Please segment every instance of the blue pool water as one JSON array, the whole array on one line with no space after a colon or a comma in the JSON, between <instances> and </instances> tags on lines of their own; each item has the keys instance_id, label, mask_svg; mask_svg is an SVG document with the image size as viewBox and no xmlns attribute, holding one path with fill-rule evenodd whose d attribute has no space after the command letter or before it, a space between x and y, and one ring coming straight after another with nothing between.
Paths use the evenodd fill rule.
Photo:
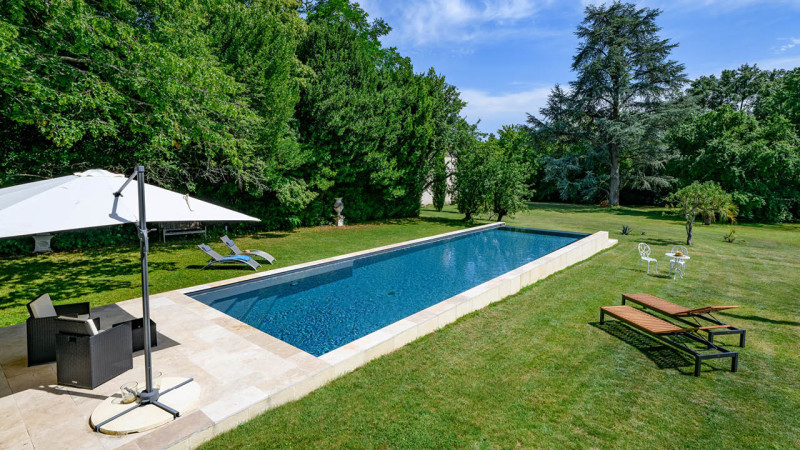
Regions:
<instances>
[{"instance_id":1,"label":"blue pool water","mask_svg":"<svg viewBox=\"0 0 800 450\"><path fill-rule=\"evenodd\" d=\"M280 275L240 283L190 294L195 299L316 356L323 354L550 253L585 236L577 233L552 233L503 227L460 235L419 245L320 266Z\"/></svg>"}]
</instances>

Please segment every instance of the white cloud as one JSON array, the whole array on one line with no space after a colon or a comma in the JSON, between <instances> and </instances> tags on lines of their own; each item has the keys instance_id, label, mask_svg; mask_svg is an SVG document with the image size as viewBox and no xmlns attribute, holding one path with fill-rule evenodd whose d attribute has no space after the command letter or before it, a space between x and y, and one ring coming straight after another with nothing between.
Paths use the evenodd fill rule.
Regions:
<instances>
[{"instance_id":1,"label":"white cloud","mask_svg":"<svg viewBox=\"0 0 800 450\"><path fill-rule=\"evenodd\" d=\"M496 132L502 125L521 124L526 122L528 113L535 115L539 115L539 109L545 105L551 88L547 87L499 94L492 94L485 91L474 89L461 89L461 96L467 103L463 113L470 122L481 120L479 127L483 132Z\"/></svg>"},{"instance_id":2,"label":"white cloud","mask_svg":"<svg viewBox=\"0 0 800 450\"><path fill-rule=\"evenodd\" d=\"M780 52L784 52L798 45L800 45L800 38L797 38L794 37L790 38L785 38L780 40L788 41L788 43L784 45L781 46L778 51Z\"/></svg>"},{"instance_id":3,"label":"white cloud","mask_svg":"<svg viewBox=\"0 0 800 450\"><path fill-rule=\"evenodd\" d=\"M418 45L422 45L440 42L464 42L506 38L512 35L530 31L530 27L522 27L523 22L533 17L540 8L552 0L411 0L386 2L379 4L374 0L361 1L360 5L373 17L381 17L381 13L389 13L394 16L391 24L394 28L392 38Z\"/></svg>"},{"instance_id":4,"label":"white cloud","mask_svg":"<svg viewBox=\"0 0 800 450\"><path fill-rule=\"evenodd\" d=\"M688 11L703 9L716 13L723 13L751 6L763 6L767 4L780 5L790 7L795 7L800 6L800 1L796 0L630 0L640 7L658 8L663 10ZM580 0L580 4L584 7L590 5L610 4L614 0Z\"/></svg>"},{"instance_id":5,"label":"white cloud","mask_svg":"<svg viewBox=\"0 0 800 450\"><path fill-rule=\"evenodd\" d=\"M761 60L756 62L759 68L767 70L778 69L785 69L790 70L795 68L800 67L800 56L795 56L793 57L788 57L767 59Z\"/></svg>"}]
</instances>

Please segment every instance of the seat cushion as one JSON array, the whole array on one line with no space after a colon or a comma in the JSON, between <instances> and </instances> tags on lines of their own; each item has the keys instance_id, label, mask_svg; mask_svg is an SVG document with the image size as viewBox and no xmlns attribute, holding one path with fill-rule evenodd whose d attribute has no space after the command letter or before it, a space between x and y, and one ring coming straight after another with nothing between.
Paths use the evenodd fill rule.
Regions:
<instances>
[{"instance_id":1,"label":"seat cushion","mask_svg":"<svg viewBox=\"0 0 800 450\"><path fill-rule=\"evenodd\" d=\"M51 300L49 294L44 294L27 304L30 316L34 318L38 318L55 317L57 314Z\"/></svg>"},{"instance_id":2,"label":"seat cushion","mask_svg":"<svg viewBox=\"0 0 800 450\"><path fill-rule=\"evenodd\" d=\"M88 318L82 318L66 316L58 316L57 321L59 332L88 336L93 336L98 334L98 330L93 320Z\"/></svg>"},{"instance_id":3,"label":"seat cushion","mask_svg":"<svg viewBox=\"0 0 800 450\"><path fill-rule=\"evenodd\" d=\"M244 255L234 255L230 256L225 256L220 260L224 262L229 261L241 261L246 262L251 260L252 259L250 256Z\"/></svg>"}]
</instances>

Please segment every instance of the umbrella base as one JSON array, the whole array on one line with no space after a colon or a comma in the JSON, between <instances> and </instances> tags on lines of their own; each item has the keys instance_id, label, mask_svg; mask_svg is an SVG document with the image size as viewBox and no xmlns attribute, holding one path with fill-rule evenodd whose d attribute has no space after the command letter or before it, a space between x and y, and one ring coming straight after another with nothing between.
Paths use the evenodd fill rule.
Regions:
<instances>
[{"instance_id":1,"label":"umbrella base","mask_svg":"<svg viewBox=\"0 0 800 450\"><path fill-rule=\"evenodd\" d=\"M200 385L191 378L173 377L167 377L162 379L161 385L164 389L160 394L157 401L143 403L139 399L134 403L125 404L121 402L121 394L116 394L103 401L93 412L90 419L90 424L95 431L113 435L123 435L150 430L171 422L179 415L189 410L199 400L200 390Z\"/></svg>"}]
</instances>

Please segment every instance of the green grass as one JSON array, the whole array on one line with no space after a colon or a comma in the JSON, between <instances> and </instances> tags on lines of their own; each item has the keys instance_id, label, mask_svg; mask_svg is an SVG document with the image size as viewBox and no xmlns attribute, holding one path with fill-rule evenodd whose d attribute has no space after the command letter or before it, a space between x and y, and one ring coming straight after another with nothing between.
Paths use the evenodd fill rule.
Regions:
<instances>
[{"instance_id":1,"label":"green grass","mask_svg":"<svg viewBox=\"0 0 800 450\"><path fill-rule=\"evenodd\" d=\"M738 224L736 236L748 242L729 244L721 240L727 225L697 226L684 280L667 280L664 252L685 239L683 225L657 208L602 209L586 206L539 204L507 221L512 225L589 232L607 229L620 245L541 281L523 291L372 362L301 399L268 412L211 441L206 447L713 447L800 447L800 309L800 225ZM739 373L730 373L727 359L705 365L702 378L692 377L692 361L622 326L597 324L599 306L619 304L621 292L647 292L691 306L738 304L743 307L718 316L748 330L748 346L741 350ZM136 249L39 256L30 259L0 260L0 289L5 324L24 320L24 301L40 292L50 291L73 301L88 297L96 305L138 296ZM452 230L462 225L456 212L449 208L443 212L424 211L422 220L398 221L339 230L332 228L307 229L287 234L267 234L237 239L242 247L265 248L286 265ZM185 267L203 264L204 256L185 242L153 248L154 292L249 273L237 270L202 271ZM662 263L660 277L637 270L636 243L647 242ZM619 234L622 224L633 228L630 237ZM735 343L735 337L722 338L724 343Z\"/></svg>"},{"instance_id":2,"label":"green grass","mask_svg":"<svg viewBox=\"0 0 800 450\"><path fill-rule=\"evenodd\" d=\"M445 447L800 447L800 351L800 315L798 311L800 260L800 233L797 226L740 225L736 229L746 244L723 243L724 225L698 226L685 279L677 281L637 271L636 243L646 241L659 256L684 239L683 225L654 208L623 208L611 211L579 206L538 205L508 222L515 225L578 231L609 230L619 245L536 284L506 299L372 362L301 399L268 412L211 441L206 447L401 447L416 448ZM692 306L711 304L739 304L743 307L720 316L748 330L748 346L741 351L740 372L732 374L724 361L705 366L701 378L692 377L692 363L681 355L616 325L597 326L599 306L619 304L621 292L648 292ZM459 218L450 210L441 213L425 212L426 217ZM623 224L631 225L632 236L619 235Z\"/></svg>"}]
</instances>

